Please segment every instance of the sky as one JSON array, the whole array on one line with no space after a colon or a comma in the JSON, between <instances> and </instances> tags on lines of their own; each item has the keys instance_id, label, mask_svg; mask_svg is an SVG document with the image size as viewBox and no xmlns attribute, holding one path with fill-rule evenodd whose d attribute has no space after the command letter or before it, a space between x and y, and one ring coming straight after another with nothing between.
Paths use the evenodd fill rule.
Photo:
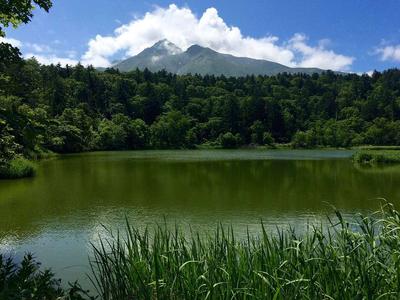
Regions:
<instances>
[{"instance_id":1,"label":"sky","mask_svg":"<svg viewBox=\"0 0 400 300\"><path fill-rule=\"evenodd\" d=\"M10 28L6 30L6 41L18 46L25 57L35 56L41 63L81 64L107 67L112 65L113 61L133 56L162 39L167 39L184 50L195 43L221 52L234 55L268 60L294 67L313 67L359 73L386 69L400 66L400 1L396 0L338 0L334 1L316 0L299 1L295 0L280 0L214 1L204 0L190 1L88 0L53 0L54 5L49 13L36 9L32 21L15 29Z\"/></svg>"}]
</instances>

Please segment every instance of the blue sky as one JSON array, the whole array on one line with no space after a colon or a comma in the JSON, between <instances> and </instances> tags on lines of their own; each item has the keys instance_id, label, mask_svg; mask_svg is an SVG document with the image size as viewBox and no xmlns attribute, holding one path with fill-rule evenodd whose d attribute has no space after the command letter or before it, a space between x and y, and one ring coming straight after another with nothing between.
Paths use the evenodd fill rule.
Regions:
<instances>
[{"instance_id":1,"label":"blue sky","mask_svg":"<svg viewBox=\"0 0 400 300\"><path fill-rule=\"evenodd\" d=\"M49 14L37 10L32 22L17 29L7 29L7 38L19 45L24 55L29 56L35 55L39 60L45 63L60 61L67 64L81 61L86 64L103 65L110 65L113 60L135 55L161 38L167 38L183 49L194 43L213 48L218 51L235 55L266 59L292 66L318 67L357 72L367 72L374 69L381 70L393 67L400 67L400 0L375 1L355 0L318 1L314 0L300 1L296 0L233 1L172 1L104 0L55 0L54 5Z\"/></svg>"}]
</instances>

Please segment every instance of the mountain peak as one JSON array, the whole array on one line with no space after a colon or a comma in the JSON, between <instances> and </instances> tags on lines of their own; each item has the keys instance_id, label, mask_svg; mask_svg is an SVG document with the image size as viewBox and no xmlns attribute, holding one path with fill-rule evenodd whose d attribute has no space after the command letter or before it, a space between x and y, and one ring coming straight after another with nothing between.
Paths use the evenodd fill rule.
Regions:
<instances>
[{"instance_id":1,"label":"mountain peak","mask_svg":"<svg viewBox=\"0 0 400 300\"><path fill-rule=\"evenodd\" d=\"M191 46L186 50L186 54L187 53L191 55L195 55L199 53L207 51L208 52L216 52L212 50L212 49L200 46L200 45L195 44Z\"/></svg>"},{"instance_id":2,"label":"mountain peak","mask_svg":"<svg viewBox=\"0 0 400 300\"><path fill-rule=\"evenodd\" d=\"M191 46L184 52L177 46L166 39L162 39L149 48L147 48L137 55L120 62L114 66L121 71L130 71L137 68L142 69L147 68L154 72L162 70L177 74L197 74L206 75L206 74L231 76L262 75L275 75L281 73L305 73L310 74L323 72L322 70L313 68L292 68L276 63L270 61L241 57L237 57L220 53L212 49L195 44Z\"/></svg>"},{"instance_id":3,"label":"mountain peak","mask_svg":"<svg viewBox=\"0 0 400 300\"><path fill-rule=\"evenodd\" d=\"M150 49L156 50L158 52L165 52L165 54L173 55L178 54L183 52L180 48L173 43L166 39L162 39L154 44Z\"/></svg>"}]
</instances>

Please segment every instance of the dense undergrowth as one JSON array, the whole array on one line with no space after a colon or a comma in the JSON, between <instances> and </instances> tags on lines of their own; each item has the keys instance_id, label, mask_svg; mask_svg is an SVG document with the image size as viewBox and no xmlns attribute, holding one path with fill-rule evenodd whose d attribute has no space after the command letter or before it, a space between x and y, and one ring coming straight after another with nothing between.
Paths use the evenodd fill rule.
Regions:
<instances>
[{"instance_id":1,"label":"dense undergrowth","mask_svg":"<svg viewBox=\"0 0 400 300\"><path fill-rule=\"evenodd\" d=\"M33 177L36 173L36 167L35 163L31 161L24 158L18 157L17 157L1 165L0 166L0 179L12 179L28 177Z\"/></svg>"}]
</instances>

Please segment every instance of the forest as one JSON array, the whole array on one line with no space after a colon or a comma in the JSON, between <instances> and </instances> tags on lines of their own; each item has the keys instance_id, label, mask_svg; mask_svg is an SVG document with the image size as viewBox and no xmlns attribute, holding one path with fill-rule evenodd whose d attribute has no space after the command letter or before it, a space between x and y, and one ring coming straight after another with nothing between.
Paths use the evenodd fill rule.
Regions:
<instances>
[{"instance_id":1,"label":"forest","mask_svg":"<svg viewBox=\"0 0 400 300\"><path fill-rule=\"evenodd\" d=\"M24 60L17 55L14 59L9 59L0 65L0 141L2 166L16 157L34 158L48 152L67 153L102 150L155 149L170 149L193 148L198 146L232 148L248 145L264 145L287 144L297 148L332 147L350 147L360 145L400 145L400 70L393 69L368 75L340 74L329 71L322 74L306 75L249 76L237 78L191 75L180 76L161 71L154 74L147 70L122 73L113 69L102 71L80 65L63 67L59 65L41 65L34 59Z\"/></svg>"}]
</instances>

